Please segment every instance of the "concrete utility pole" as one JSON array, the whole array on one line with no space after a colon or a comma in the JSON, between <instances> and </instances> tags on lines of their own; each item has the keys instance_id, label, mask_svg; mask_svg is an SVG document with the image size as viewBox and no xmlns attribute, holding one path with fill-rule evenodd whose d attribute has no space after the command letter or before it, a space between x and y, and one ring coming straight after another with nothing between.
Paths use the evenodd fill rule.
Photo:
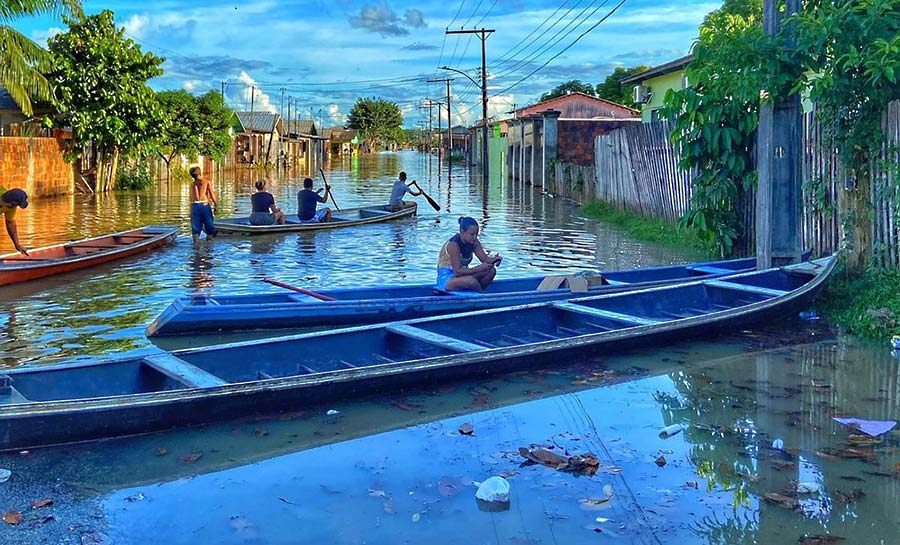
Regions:
<instances>
[{"instance_id":1,"label":"concrete utility pole","mask_svg":"<svg viewBox=\"0 0 900 545\"><path fill-rule=\"evenodd\" d=\"M794 94L783 103L761 105L758 132L758 179L756 228L757 266L762 269L800 262L801 254L801 189L800 184L803 147L801 131L802 113L799 94ZM779 11L779 3L775 0L764 0L763 26L766 34L772 36L784 31L788 48L794 44L793 28L782 28L783 20L800 11L800 0L786 0L785 11Z\"/></svg>"},{"instance_id":2,"label":"concrete utility pole","mask_svg":"<svg viewBox=\"0 0 900 545\"><path fill-rule=\"evenodd\" d=\"M452 78L445 78L441 79L429 79L425 81L429 83L438 82L446 82L447 103L446 101L447 109L447 118L448 122L447 131L447 140L448 144L447 151L447 156L450 157L452 150L452 131L451 112L450 108L451 102L451 98L450 85L453 80Z\"/></svg>"},{"instance_id":3,"label":"concrete utility pole","mask_svg":"<svg viewBox=\"0 0 900 545\"><path fill-rule=\"evenodd\" d=\"M481 40L482 50L481 84L482 96L482 121L483 125L482 130L482 165L483 183L487 184L489 180L488 132L488 122L487 107L488 103L487 90L486 49L485 43L488 35L496 31L492 29L490 31L483 28L479 30L472 30L446 31L446 34L478 34Z\"/></svg>"}]
</instances>

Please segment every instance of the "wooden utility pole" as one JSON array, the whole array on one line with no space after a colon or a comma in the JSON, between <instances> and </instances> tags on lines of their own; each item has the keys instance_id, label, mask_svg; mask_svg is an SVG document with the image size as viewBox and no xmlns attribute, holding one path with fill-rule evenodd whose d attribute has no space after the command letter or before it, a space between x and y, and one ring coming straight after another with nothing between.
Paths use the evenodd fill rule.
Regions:
<instances>
[{"instance_id":1,"label":"wooden utility pole","mask_svg":"<svg viewBox=\"0 0 900 545\"><path fill-rule=\"evenodd\" d=\"M776 267L799 262L801 255L801 171L803 147L801 130L802 114L799 94L795 93L784 102L776 104L763 104L760 109L758 136L758 179L756 227L757 265L760 269ZM779 2L775 0L764 0L763 15L764 32L771 36L785 32L787 46L791 47L795 42L792 28L781 28L785 19L799 12L801 0L786 0L784 11L779 11Z\"/></svg>"},{"instance_id":2,"label":"wooden utility pole","mask_svg":"<svg viewBox=\"0 0 900 545\"><path fill-rule=\"evenodd\" d=\"M487 90L486 49L485 43L488 35L496 31L492 29L490 31L483 28L479 30L472 30L446 31L446 34L478 34L481 41L482 58L481 79L482 103L482 121L483 125L482 130L482 173L483 183L487 184L489 180L488 130L488 122L487 107L488 103Z\"/></svg>"}]
</instances>

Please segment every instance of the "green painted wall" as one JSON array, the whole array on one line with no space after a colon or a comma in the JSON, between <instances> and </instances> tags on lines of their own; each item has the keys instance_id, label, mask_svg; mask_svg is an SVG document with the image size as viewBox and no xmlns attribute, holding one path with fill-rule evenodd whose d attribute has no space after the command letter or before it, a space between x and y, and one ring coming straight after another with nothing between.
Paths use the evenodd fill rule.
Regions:
<instances>
[{"instance_id":1,"label":"green painted wall","mask_svg":"<svg viewBox=\"0 0 900 545\"><path fill-rule=\"evenodd\" d=\"M666 92L670 89L678 90L682 89L682 83L683 69L673 72L648 79L641 84L651 88L652 94L650 102L642 104L641 113L642 121L646 123L652 121L652 112L662 107Z\"/></svg>"}]
</instances>

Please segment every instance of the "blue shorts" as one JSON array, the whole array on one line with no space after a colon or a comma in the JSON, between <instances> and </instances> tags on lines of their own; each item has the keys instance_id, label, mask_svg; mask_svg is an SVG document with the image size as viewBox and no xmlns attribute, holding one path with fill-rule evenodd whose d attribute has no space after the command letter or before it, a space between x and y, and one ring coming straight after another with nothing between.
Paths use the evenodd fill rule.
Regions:
<instances>
[{"instance_id":1,"label":"blue shorts","mask_svg":"<svg viewBox=\"0 0 900 545\"><path fill-rule=\"evenodd\" d=\"M449 268L437 268L437 277L435 286L438 290L446 291L446 286L450 279L454 277L453 269Z\"/></svg>"},{"instance_id":2,"label":"blue shorts","mask_svg":"<svg viewBox=\"0 0 900 545\"><path fill-rule=\"evenodd\" d=\"M323 221L327 213L327 208L321 208L316 211L313 217L307 220L299 219L299 215L298 217L299 223L319 223Z\"/></svg>"},{"instance_id":3,"label":"blue shorts","mask_svg":"<svg viewBox=\"0 0 900 545\"><path fill-rule=\"evenodd\" d=\"M216 236L216 230L214 226L212 210L211 206L207 203L192 203L190 216L191 220L191 230L193 235L198 235L205 230L207 236Z\"/></svg>"}]
</instances>

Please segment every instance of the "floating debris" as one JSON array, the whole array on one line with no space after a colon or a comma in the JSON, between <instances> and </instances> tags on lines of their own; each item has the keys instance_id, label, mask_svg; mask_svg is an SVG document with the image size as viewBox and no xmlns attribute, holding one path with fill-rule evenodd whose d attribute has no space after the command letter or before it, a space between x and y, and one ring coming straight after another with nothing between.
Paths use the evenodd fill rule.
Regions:
<instances>
[{"instance_id":1,"label":"floating debris","mask_svg":"<svg viewBox=\"0 0 900 545\"><path fill-rule=\"evenodd\" d=\"M568 472L580 475L591 476L595 475L600 466L599 460L591 453L567 457L556 454L544 448L536 448L530 449L523 447L519 447L519 454L527 460L522 465L538 464L553 468L559 471Z\"/></svg>"}]
</instances>

